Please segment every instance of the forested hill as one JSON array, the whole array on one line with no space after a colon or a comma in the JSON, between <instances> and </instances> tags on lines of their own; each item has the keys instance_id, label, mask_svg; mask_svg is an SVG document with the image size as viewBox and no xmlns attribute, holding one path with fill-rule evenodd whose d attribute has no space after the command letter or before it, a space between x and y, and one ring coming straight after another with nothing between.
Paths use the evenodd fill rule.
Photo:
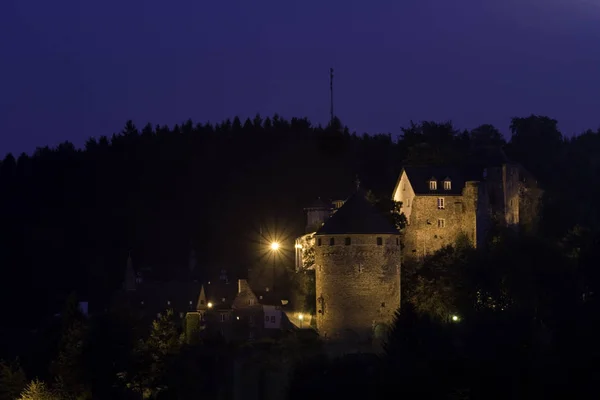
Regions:
<instances>
[{"instance_id":1,"label":"forested hill","mask_svg":"<svg viewBox=\"0 0 600 400\"><path fill-rule=\"evenodd\" d=\"M244 122L238 118L215 125L186 123L172 127L146 125L142 130L129 121L120 134L89 140L81 151L68 142L54 148L38 148L32 156L6 156L0 166L1 250L3 308L13 316L53 311L73 288L86 296L107 292L120 286L129 249L137 268L148 267L159 277L166 279L185 274L190 248L195 248L200 268L208 275L224 266L232 275L245 271L258 257L257 240L260 225L289 234L290 238L303 232L304 216L301 208L317 197L343 197L351 192L357 174L363 186L389 197L403 163L468 163L479 148L503 147L509 157L524 164L545 188L543 233L558 238L579 222L595 227L598 216L598 178L600 171L600 132L589 132L568 140L557 130L556 121L545 117L514 118L511 125L512 137L508 145L494 127L486 125L468 132L459 132L448 123L416 123L404 129L400 141L388 135L352 135L338 120L326 128L314 127L305 119L285 120L276 116L263 119L258 117Z\"/></svg>"}]
</instances>

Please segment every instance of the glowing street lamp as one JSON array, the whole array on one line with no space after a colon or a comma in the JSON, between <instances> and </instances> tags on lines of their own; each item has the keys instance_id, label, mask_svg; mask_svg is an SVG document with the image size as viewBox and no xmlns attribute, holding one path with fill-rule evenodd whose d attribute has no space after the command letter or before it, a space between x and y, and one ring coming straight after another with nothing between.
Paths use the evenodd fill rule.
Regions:
<instances>
[{"instance_id":1,"label":"glowing street lamp","mask_svg":"<svg viewBox=\"0 0 600 400\"><path fill-rule=\"evenodd\" d=\"M459 321L459 317L456 315L452 315L451 319L452 319L453 322L457 322Z\"/></svg>"},{"instance_id":2,"label":"glowing street lamp","mask_svg":"<svg viewBox=\"0 0 600 400\"><path fill-rule=\"evenodd\" d=\"M300 321L300 327L302 330L303 326L303 321L304 317L303 314L299 314L298 318Z\"/></svg>"},{"instance_id":3,"label":"glowing street lamp","mask_svg":"<svg viewBox=\"0 0 600 400\"><path fill-rule=\"evenodd\" d=\"M275 284L276 276L275 267L276 259L276 255L275 253L279 251L281 245L277 242L273 242L269 245L273 253L272 277L273 281L272 283L273 291L274 293L275 291Z\"/></svg>"},{"instance_id":4,"label":"glowing street lamp","mask_svg":"<svg viewBox=\"0 0 600 400\"><path fill-rule=\"evenodd\" d=\"M207 308L212 308L213 306L212 302L208 302L207 306L209 307Z\"/></svg>"}]
</instances>

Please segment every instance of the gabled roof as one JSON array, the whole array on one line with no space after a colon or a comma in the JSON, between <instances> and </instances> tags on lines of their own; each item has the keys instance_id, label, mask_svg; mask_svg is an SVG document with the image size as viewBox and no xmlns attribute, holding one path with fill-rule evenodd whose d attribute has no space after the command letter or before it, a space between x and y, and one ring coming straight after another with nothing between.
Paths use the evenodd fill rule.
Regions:
<instances>
[{"instance_id":1,"label":"gabled roof","mask_svg":"<svg viewBox=\"0 0 600 400\"><path fill-rule=\"evenodd\" d=\"M477 180L481 180L481 172L478 172L478 169L467 169L452 167L407 166L403 168L403 172L406 172L408 179L416 195L461 195L467 181ZM444 190L443 181L448 179L451 181L451 190ZM429 183L432 180L437 181L437 190L430 190Z\"/></svg>"},{"instance_id":2,"label":"gabled roof","mask_svg":"<svg viewBox=\"0 0 600 400\"><path fill-rule=\"evenodd\" d=\"M342 207L330 218L325 223L317 232L316 235L339 234L400 234L390 220L381 215L367 199L364 190L360 189L348 198Z\"/></svg>"},{"instance_id":3,"label":"gabled roof","mask_svg":"<svg viewBox=\"0 0 600 400\"><path fill-rule=\"evenodd\" d=\"M136 286L136 290L130 291L122 291L116 294L115 299L116 305L123 304L127 304L135 309L142 310L149 313L149 316L153 319L157 312L162 312L170 308L177 312L185 312L195 310L201 285L195 282L145 282Z\"/></svg>"},{"instance_id":4,"label":"gabled roof","mask_svg":"<svg viewBox=\"0 0 600 400\"><path fill-rule=\"evenodd\" d=\"M207 301L212 303L214 309L230 309L238 293L238 287L237 282L230 282L226 283L221 281L213 281L204 285Z\"/></svg>"}]
</instances>

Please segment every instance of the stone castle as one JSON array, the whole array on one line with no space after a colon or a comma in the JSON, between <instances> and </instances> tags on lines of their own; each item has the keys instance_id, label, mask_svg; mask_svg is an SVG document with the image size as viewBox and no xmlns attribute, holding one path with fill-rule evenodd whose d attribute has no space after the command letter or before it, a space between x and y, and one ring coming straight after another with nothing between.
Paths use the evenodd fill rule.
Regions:
<instances>
[{"instance_id":1,"label":"stone castle","mask_svg":"<svg viewBox=\"0 0 600 400\"><path fill-rule=\"evenodd\" d=\"M400 233L385 216L379 215L360 189L346 200L328 203L320 200L305 209L307 216L307 234L296 241L297 266L315 270L317 306L317 328L322 337L367 339L380 336L392 321L395 311L399 308L401 288L400 276L401 260L419 259L457 241L460 237L468 239L473 246L482 246L493 224L517 228L523 223L534 221L540 193L533 178L520 166L504 160L490 166L465 168L420 166L403 168L392 194L392 199L402 203L401 211L407 218L407 227Z\"/></svg>"},{"instance_id":2,"label":"stone castle","mask_svg":"<svg viewBox=\"0 0 600 400\"><path fill-rule=\"evenodd\" d=\"M322 337L355 341L366 340L375 333L382 333L393 318L394 312L400 307L400 234L391 222L377 212L367 199L363 191L357 190L344 204L315 234L315 276L317 303L317 327Z\"/></svg>"}]
</instances>

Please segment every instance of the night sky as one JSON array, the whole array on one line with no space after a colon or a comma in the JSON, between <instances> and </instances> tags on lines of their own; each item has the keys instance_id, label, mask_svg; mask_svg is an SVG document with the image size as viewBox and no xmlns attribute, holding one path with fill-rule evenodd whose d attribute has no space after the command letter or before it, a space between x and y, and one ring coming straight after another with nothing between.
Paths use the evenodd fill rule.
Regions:
<instances>
[{"instance_id":1,"label":"night sky","mask_svg":"<svg viewBox=\"0 0 600 400\"><path fill-rule=\"evenodd\" d=\"M507 134L510 117L543 114L558 119L562 130L569 135L600 126L600 0L303 0L228 0L212 1L102 0L1 0L0 5L0 153L32 152L35 147L70 140L80 147L88 137L118 132L129 118L141 127L147 122L172 125L189 119L216 122L228 117L280 114L285 117L305 116L315 123L326 123L329 111L329 67L335 68L336 114L356 132L397 132L411 120L452 120L460 128L472 128L481 123L491 123Z\"/></svg>"}]
</instances>

